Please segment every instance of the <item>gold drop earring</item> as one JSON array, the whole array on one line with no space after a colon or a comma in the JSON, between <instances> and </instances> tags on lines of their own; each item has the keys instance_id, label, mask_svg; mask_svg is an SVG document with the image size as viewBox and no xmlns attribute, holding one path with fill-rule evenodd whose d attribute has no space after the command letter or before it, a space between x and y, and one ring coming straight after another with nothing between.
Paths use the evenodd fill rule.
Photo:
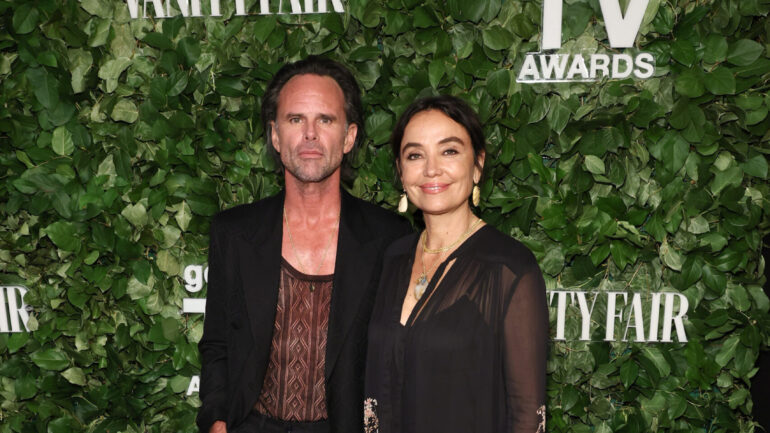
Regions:
<instances>
[{"instance_id":1,"label":"gold drop earring","mask_svg":"<svg viewBox=\"0 0 770 433\"><path fill-rule=\"evenodd\" d=\"M481 192L479 187L478 184L474 184L474 186L472 190L472 203L474 207L478 207L480 203L480 196Z\"/></svg>"},{"instance_id":2,"label":"gold drop earring","mask_svg":"<svg viewBox=\"0 0 770 433\"><path fill-rule=\"evenodd\" d=\"M398 210L400 213L404 213L407 211L408 207L408 200L407 195L405 190L404 188L404 192L401 194L398 206Z\"/></svg>"}]
</instances>

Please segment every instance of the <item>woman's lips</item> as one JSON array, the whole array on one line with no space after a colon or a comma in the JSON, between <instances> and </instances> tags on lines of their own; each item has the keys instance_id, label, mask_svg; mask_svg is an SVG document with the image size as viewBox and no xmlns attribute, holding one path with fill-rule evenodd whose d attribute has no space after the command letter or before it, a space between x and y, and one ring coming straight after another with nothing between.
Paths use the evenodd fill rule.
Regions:
<instances>
[{"instance_id":1,"label":"woman's lips","mask_svg":"<svg viewBox=\"0 0 770 433\"><path fill-rule=\"evenodd\" d=\"M430 194L437 194L443 192L450 186L447 184L429 183L431 184L424 184L419 186L425 193Z\"/></svg>"}]
</instances>

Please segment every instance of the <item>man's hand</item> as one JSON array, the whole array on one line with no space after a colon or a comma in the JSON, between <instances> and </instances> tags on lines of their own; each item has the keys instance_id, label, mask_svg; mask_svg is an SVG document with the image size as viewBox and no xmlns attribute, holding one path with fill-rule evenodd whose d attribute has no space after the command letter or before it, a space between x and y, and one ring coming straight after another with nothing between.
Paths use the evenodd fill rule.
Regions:
<instances>
[{"instance_id":1,"label":"man's hand","mask_svg":"<svg viewBox=\"0 0 770 433\"><path fill-rule=\"evenodd\" d=\"M216 421L211 427L209 431L209 433L225 433L227 432L226 423L223 421Z\"/></svg>"}]
</instances>

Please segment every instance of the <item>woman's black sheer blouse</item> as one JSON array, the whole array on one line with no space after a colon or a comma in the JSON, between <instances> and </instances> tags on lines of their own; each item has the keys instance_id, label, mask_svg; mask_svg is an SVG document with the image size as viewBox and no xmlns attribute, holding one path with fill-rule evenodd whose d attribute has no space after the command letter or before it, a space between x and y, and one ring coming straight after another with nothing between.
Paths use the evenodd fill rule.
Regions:
<instances>
[{"instance_id":1,"label":"woman's black sheer blouse","mask_svg":"<svg viewBox=\"0 0 770 433\"><path fill-rule=\"evenodd\" d=\"M524 245L489 226L484 226L470 237L438 267L425 293L415 306L405 326L400 325L401 309L407 290L419 234L410 235L395 242L385 254L381 280L369 330L364 409L366 433L466 433L539 432L545 429L545 382L548 330L548 316L544 283L534 256ZM450 263L448 272L441 278Z\"/></svg>"}]
</instances>

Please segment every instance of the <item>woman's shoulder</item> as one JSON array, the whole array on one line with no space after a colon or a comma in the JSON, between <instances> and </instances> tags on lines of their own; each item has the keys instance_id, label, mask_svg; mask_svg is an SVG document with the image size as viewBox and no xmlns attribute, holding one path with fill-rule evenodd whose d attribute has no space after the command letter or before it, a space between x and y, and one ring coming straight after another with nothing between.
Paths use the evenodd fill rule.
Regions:
<instances>
[{"instance_id":1,"label":"woman's shoulder","mask_svg":"<svg viewBox=\"0 0 770 433\"><path fill-rule=\"evenodd\" d=\"M520 241L502 232L495 227L488 224L482 228L478 234L479 236L476 242L478 255L485 260L501 263L518 273L526 272L535 268L539 269L536 258L530 249Z\"/></svg>"}]
</instances>

